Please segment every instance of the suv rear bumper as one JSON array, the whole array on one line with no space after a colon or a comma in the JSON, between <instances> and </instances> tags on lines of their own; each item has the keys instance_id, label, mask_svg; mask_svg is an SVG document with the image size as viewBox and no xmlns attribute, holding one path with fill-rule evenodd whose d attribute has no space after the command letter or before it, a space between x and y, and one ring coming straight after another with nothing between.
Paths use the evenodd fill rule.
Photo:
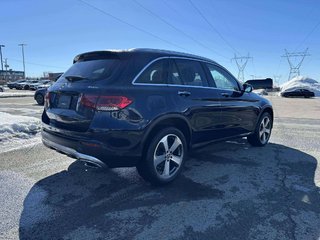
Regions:
<instances>
[{"instance_id":1,"label":"suv rear bumper","mask_svg":"<svg viewBox=\"0 0 320 240\"><path fill-rule=\"evenodd\" d=\"M124 152L119 149L113 149L104 142L98 141L94 134L91 134L85 137L83 135L82 137L74 135L72 137L58 133L53 132L47 129L43 125L42 136L42 140L44 145L57 151L64 154L82 161L90 163L100 167L130 167L135 166L142 157L136 149L126 149Z\"/></svg>"},{"instance_id":2,"label":"suv rear bumper","mask_svg":"<svg viewBox=\"0 0 320 240\"><path fill-rule=\"evenodd\" d=\"M106 167L105 163L100 160L97 158L84 154L80 153L73 149L59 144L43 138L42 140L44 145L57 151L65 154L69 156L70 157L75 158L81 161L88 162L100 167Z\"/></svg>"}]
</instances>

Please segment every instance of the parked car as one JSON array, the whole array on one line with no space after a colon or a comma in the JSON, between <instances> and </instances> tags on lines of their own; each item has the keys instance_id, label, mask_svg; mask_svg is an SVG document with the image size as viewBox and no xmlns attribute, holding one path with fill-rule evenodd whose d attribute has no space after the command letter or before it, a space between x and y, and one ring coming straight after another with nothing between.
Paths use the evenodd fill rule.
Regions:
<instances>
[{"instance_id":1,"label":"parked car","mask_svg":"<svg viewBox=\"0 0 320 240\"><path fill-rule=\"evenodd\" d=\"M301 89L290 90L288 91L281 92L281 96L284 97L304 97L306 98L315 97L315 96L314 92L310 91L311 90L301 88Z\"/></svg>"},{"instance_id":2,"label":"parked car","mask_svg":"<svg viewBox=\"0 0 320 240\"><path fill-rule=\"evenodd\" d=\"M45 84L46 85L52 82L50 81L52 80L39 80L38 82L30 84L29 87L30 90L37 90L39 88L43 88Z\"/></svg>"},{"instance_id":3,"label":"parked car","mask_svg":"<svg viewBox=\"0 0 320 240\"><path fill-rule=\"evenodd\" d=\"M17 87L17 84L20 83L27 81L24 79L20 79L22 80L12 81L8 82L7 84L8 88L12 89Z\"/></svg>"},{"instance_id":4,"label":"parked car","mask_svg":"<svg viewBox=\"0 0 320 240\"><path fill-rule=\"evenodd\" d=\"M39 83L38 82L38 80L28 80L30 81L25 81L18 83L17 83L15 88L19 90L29 90L31 84Z\"/></svg>"},{"instance_id":5,"label":"parked car","mask_svg":"<svg viewBox=\"0 0 320 240\"><path fill-rule=\"evenodd\" d=\"M181 171L189 150L212 142L246 136L249 143L254 146L263 146L267 144L270 137L273 124L273 111L271 103L264 98L252 92L252 87L247 84L240 84L228 70L210 59L188 54L162 50L142 49L135 49L124 51L99 51L80 54L74 58L74 63L46 93L44 110L42 116L43 127L42 134L42 141L48 147L75 158L97 166L122 167L136 166L139 174L146 180L158 185L172 182Z\"/></svg>"},{"instance_id":6,"label":"parked car","mask_svg":"<svg viewBox=\"0 0 320 240\"><path fill-rule=\"evenodd\" d=\"M49 88L52 84L53 86L53 83L55 82L51 81L48 83L39 85L38 88Z\"/></svg>"},{"instance_id":7,"label":"parked car","mask_svg":"<svg viewBox=\"0 0 320 240\"><path fill-rule=\"evenodd\" d=\"M36 90L34 96L34 98L39 105L44 105L44 101L45 95L47 91L47 88L40 88Z\"/></svg>"}]
</instances>

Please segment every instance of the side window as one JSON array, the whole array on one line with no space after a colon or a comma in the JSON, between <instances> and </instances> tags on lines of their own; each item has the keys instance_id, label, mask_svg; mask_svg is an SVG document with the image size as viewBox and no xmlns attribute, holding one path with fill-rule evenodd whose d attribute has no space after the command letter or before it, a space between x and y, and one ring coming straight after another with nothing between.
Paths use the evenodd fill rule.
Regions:
<instances>
[{"instance_id":1,"label":"side window","mask_svg":"<svg viewBox=\"0 0 320 240\"><path fill-rule=\"evenodd\" d=\"M235 91L239 91L239 87L237 81L228 73L222 69L218 67L213 65L207 64L207 68L208 67L214 82L217 88L226 89Z\"/></svg>"},{"instance_id":2,"label":"side window","mask_svg":"<svg viewBox=\"0 0 320 240\"><path fill-rule=\"evenodd\" d=\"M183 81L182 80L176 64L174 60L170 60L170 70L168 76L168 83L171 84L179 85L183 85Z\"/></svg>"},{"instance_id":3,"label":"side window","mask_svg":"<svg viewBox=\"0 0 320 240\"><path fill-rule=\"evenodd\" d=\"M168 73L167 68L168 70L168 60L164 59L165 60L159 60L153 63L146 69L143 72L138 78L135 82L136 83L156 84L167 84L167 79Z\"/></svg>"},{"instance_id":4,"label":"side window","mask_svg":"<svg viewBox=\"0 0 320 240\"><path fill-rule=\"evenodd\" d=\"M206 80L205 74L201 65L199 62L193 60L189 60L175 59L176 64L179 72L179 75L184 84L184 85L195 86L202 86L207 87L208 85L207 78Z\"/></svg>"}]
</instances>

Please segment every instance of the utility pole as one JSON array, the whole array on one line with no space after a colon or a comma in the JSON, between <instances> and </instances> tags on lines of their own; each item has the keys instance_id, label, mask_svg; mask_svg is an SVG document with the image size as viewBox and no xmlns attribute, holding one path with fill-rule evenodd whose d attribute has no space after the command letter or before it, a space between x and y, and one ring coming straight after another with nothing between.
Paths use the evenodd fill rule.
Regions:
<instances>
[{"instance_id":1,"label":"utility pole","mask_svg":"<svg viewBox=\"0 0 320 240\"><path fill-rule=\"evenodd\" d=\"M7 59L6 57L4 62L5 62L4 68L5 66L5 79L6 81L8 77L7 74L7 70L9 67L9 65L7 63Z\"/></svg>"},{"instance_id":2,"label":"utility pole","mask_svg":"<svg viewBox=\"0 0 320 240\"><path fill-rule=\"evenodd\" d=\"M290 67L290 71L288 81L292 79L292 78L300 75L300 68L304 59L306 56L310 56L311 55L307 53L308 49L308 48L303 52L293 52L289 53L285 48L285 55L281 56L284 57L286 57ZM293 57L295 59L300 58L300 61L295 61L295 64L292 60Z\"/></svg>"},{"instance_id":3,"label":"utility pole","mask_svg":"<svg viewBox=\"0 0 320 240\"><path fill-rule=\"evenodd\" d=\"M3 60L2 51L2 47L5 47L5 45L1 45L0 43L0 51L1 65L1 69L3 73Z\"/></svg>"},{"instance_id":4,"label":"utility pole","mask_svg":"<svg viewBox=\"0 0 320 240\"><path fill-rule=\"evenodd\" d=\"M247 56L243 56L239 57L235 54L235 57L231 59L232 60L230 61L235 60L236 63L239 71L238 74L238 80L242 81L243 83L245 79L244 78L244 70L246 66L248 61L251 58L252 60L252 57L249 56L249 52Z\"/></svg>"},{"instance_id":5,"label":"utility pole","mask_svg":"<svg viewBox=\"0 0 320 240\"><path fill-rule=\"evenodd\" d=\"M23 44L18 44L18 46L21 46L22 50L23 63L23 67L24 77L24 79L26 75L25 72L25 63L24 50L24 46L26 46L26 44L22 43Z\"/></svg>"}]
</instances>

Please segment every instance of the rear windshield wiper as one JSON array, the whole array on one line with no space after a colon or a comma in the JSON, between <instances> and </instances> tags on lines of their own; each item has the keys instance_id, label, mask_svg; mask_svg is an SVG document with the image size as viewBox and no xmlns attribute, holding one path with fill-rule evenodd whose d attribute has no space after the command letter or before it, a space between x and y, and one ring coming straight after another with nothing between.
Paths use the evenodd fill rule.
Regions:
<instances>
[{"instance_id":1,"label":"rear windshield wiper","mask_svg":"<svg viewBox=\"0 0 320 240\"><path fill-rule=\"evenodd\" d=\"M79 75L72 75L68 76L64 76L64 78L65 78L69 81L77 81L86 79L88 79L84 77Z\"/></svg>"}]
</instances>

